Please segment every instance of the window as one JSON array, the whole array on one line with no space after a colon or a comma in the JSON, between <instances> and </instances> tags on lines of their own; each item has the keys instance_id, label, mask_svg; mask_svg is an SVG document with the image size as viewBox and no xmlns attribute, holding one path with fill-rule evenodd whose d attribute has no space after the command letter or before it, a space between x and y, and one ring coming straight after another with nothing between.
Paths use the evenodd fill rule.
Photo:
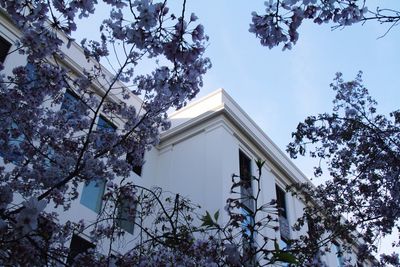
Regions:
<instances>
[{"instance_id":1,"label":"window","mask_svg":"<svg viewBox=\"0 0 400 267\"><path fill-rule=\"evenodd\" d=\"M281 188L276 185L277 206L278 210L279 220L279 226L281 238L283 240L290 240L290 228L289 223L287 217L286 196L285 192Z\"/></svg>"},{"instance_id":2,"label":"window","mask_svg":"<svg viewBox=\"0 0 400 267\"><path fill-rule=\"evenodd\" d=\"M241 194L242 200L248 211L253 211L254 209L254 204L251 198L253 194L251 179L251 161L249 157L245 155L242 151L239 150L239 164L241 184Z\"/></svg>"},{"instance_id":3,"label":"window","mask_svg":"<svg viewBox=\"0 0 400 267\"><path fill-rule=\"evenodd\" d=\"M74 234L72 237L70 245L70 249L67 260L67 265L70 266L73 262L74 258L80 254L87 252L90 249L95 249L95 245L90 242L79 236Z\"/></svg>"},{"instance_id":4,"label":"window","mask_svg":"<svg viewBox=\"0 0 400 267\"><path fill-rule=\"evenodd\" d=\"M4 63L5 60L11 47L11 42L10 44L7 40L0 36L0 62L3 63Z\"/></svg>"},{"instance_id":5,"label":"window","mask_svg":"<svg viewBox=\"0 0 400 267\"><path fill-rule=\"evenodd\" d=\"M280 187L276 185L277 204L278 212L279 216L281 216L285 218L287 218L286 201L285 192Z\"/></svg>"},{"instance_id":6,"label":"window","mask_svg":"<svg viewBox=\"0 0 400 267\"><path fill-rule=\"evenodd\" d=\"M110 122L105 118L103 116L99 116L98 122L97 125L97 130L101 132L115 132L117 127Z\"/></svg>"},{"instance_id":7,"label":"window","mask_svg":"<svg viewBox=\"0 0 400 267\"><path fill-rule=\"evenodd\" d=\"M318 240L321 234L319 230L320 228L317 221L311 215L307 215L306 218L307 222L307 226L308 230L307 229L309 239L313 242L313 247L317 249L318 249Z\"/></svg>"},{"instance_id":8,"label":"window","mask_svg":"<svg viewBox=\"0 0 400 267\"><path fill-rule=\"evenodd\" d=\"M142 165L138 165L134 164L135 159L134 155L134 151L127 153L126 157L126 161L132 166L132 171L136 173L139 176L141 176L142 172ZM144 153L142 153L142 161L144 157Z\"/></svg>"},{"instance_id":9,"label":"window","mask_svg":"<svg viewBox=\"0 0 400 267\"><path fill-rule=\"evenodd\" d=\"M79 101L79 97L76 94L69 90L66 90L61 104L61 108L60 109L68 111L72 111L76 108L75 107Z\"/></svg>"},{"instance_id":10,"label":"window","mask_svg":"<svg viewBox=\"0 0 400 267\"><path fill-rule=\"evenodd\" d=\"M60 110L65 112L65 119L70 121L70 122L74 123L74 121L79 124L78 122L81 118L86 112L88 108L88 106L82 101L81 97L74 92L70 90L66 90L63 97L61 104Z\"/></svg>"},{"instance_id":11,"label":"window","mask_svg":"<svg viewBox=\"0 0 400 267\"><path fill-rule=\"evenodd\" d=\"M98 213L101 211L102 205L102 199L104 194L106 181L101 179L93 180L85 184L82 191L80 203L94 211ZM100 116L98 120L97 130L105 132L111 132L116 130L116 127L101 116Z\"/></svg>"},{"instance_id":12,"label":"window","mask_svg":"<svg viewBox=\"0 0 400 267\"><path fill-rule=\"evenodd\" d=\"M117 127L109 121L104 117L103 116L99 116L96 130L97 132L102 134L103 135L98 137L101 138L105 138L106 140L102 139L100 139L98 143L95 145L99 146L97 147L103 149L109 144L107 144L107 135L116 131Z\"/></svg>"},{"instance_id":13,"label":"window","mask_svg":"<svg viewBox=\"0 0 400 267\"><path fill-rule=\"evenodd\" d=\"M26 68L27 74L27 80L29 84L30 89L31 88L35 87L36 84L37 86L37 67L33 64L28 62L25 68Z\"/></svg>"},{"instance_id":14,"label":"window","mask_svg":"<svg viewBox=\"0 0 400 267\"><path fill-rule=\"evenodd\" d=\"M243 207L242 206L243 211L242 211L246 218L241 226L244 228L247 235L250 235L249 226L255 223L252 215L254 211L254 200L252 199L253 193L251 179L251 161L249 157L245 155L242 151L239 150L239 164L240 180L241 184L240 191Z\"/></svg>"},{"instance_id":15,"label":"window","mask_svg":"<svg viewBox=\"0 0 400 267\"><path fill-rule=\"evenodd\" d=\"M122 199L119 204L118 210L117 225L121 228L128 232L128 233L133 234L134 230L134 225L136 210L136 203L132 201L126 199Z\"/></svg>"},{"instance_id":16,"label":"window","mask_svg":"<svg viewBox=\"0 0 400 267\"><path fill-rule=\"evenodd\" d=\"M239 166L240 182L241 184L240 189L241 201L243 205L242 208L242 214L244 215L244 219L241 226L244 234L247 238L243 241L243 257L247 260L245 266L253 266L254 261L255 259L251 249L253 245L255 236L254 237L254 232L251 231L252 227L254 230L254 204L252 184L251 159L239 149Z\"/></svg>"},{"instance_id":17,"label":"window","mask_svg":"<svg viewBox=\"0 0 400 267\"><path fill-rule=\"evenodd\" d=\"M102 199L104 194L105 188L105 180L97 180L95 181L90 181L89 183L85 183L85 184L82 191L80 203L85 206L98 213L100 213L102 206Z\"/></svg>"}]
</instances>

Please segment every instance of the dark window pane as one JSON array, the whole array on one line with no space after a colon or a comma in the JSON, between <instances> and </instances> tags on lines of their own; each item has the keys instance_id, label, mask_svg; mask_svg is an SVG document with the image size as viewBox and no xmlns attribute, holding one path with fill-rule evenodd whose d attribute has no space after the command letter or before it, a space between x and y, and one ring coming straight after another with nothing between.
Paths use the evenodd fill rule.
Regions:
<instances>
[{"instance_id":1,"label":"dark window pane","mask_svg":"<svg viewBox=\"0 0 400 267\"><path fill-rule=\"evenodd\" d=\"M6 40L2 37L0 35L0 62L2 63L4 62L11 47L11 44Z\"/></svg>"},{"instance_id":2,"label":"dark window pane","mask_svg":"<svg viewBox=\"0 0 400 267\"><path fill-rule=\"evenodd\" d=\"M94 249L95 247L95 245L88 241L84 239L77 235L73 235L71 241L70 245L70 249L67 261L67 264L68 266L73 263L73 259L80 254L83 253L87 252L90 249Z\"/></svg>"},{"instance_id":3,"label":"dark window pane","mask_svg":"<svg viewBox=\"0 0 400 267\"><path fill-rule=\"evenodd\" d=\"M285 192L280 187L276 186L277 204L277 206L279 210L279 215L285 218L287 218L286 200L285 196Z\"/></svg>"},{"instance_id":4,"label":"dark window pane","mask_svg":"<svg viewBox=\"0 0 400 267\"><path fill-rule=\"evenodd\" d=\"M35 85L37 82L37 69L35 65L31 63L27 63L26 68L27 73L27 77L30 87L35 87Z\"/></svg>"},{"instance_id":5,"label":"dark window pane","mask_svg":"<svg viewBox=\"0 0 400 267\"><path fill-rule=\"evenodd\" d=\"M242 180L250 180L251 178L251 162L250 158L246 156L243 152L239 150L240 171L240 176Z\"/></svg>"},{"instance_id":6,"label":"dark window pane","mask_svg":"<svg viewBox=\"0 0 400 267\"><path fill-rule=\"evenodd\" d=\"M241 189L242 201L244 205L245 205L249 212L254 210L252 198L251 200L253 193L251 181L251 162L250 158L246 156L243 152L239 150L239 165L240 169Z\"/></svg>"},{"instance_id":7,"label":"dark window pane","mask_svg":"<svg viewBox=\"0 0 400 267\"><path fill-rule=\"evenodd\" d=\"M243 257L246 261L245 266L254 266L254 256L252 253L252 249L255 236L251 229L254 229L254 212L255 208L254 205L252 184L251 159L247 156L239 149L239 170L241 186L240 188L242 207L242 215L245 216L241 226L243 230L245 238L242 245L243 253Z\"/></svg>"},{"instance_id":8,"label":"dark window pane","mask_svg":"<svg viewBox=\"0 0 400 267\"><path fill-rule=\"evenodd\" d=\"M62 111L63 110L72 111L76 108L75 107L79 101L79 97L74 93L68 90L67 90L64 95L61 106Z\"/></svg>"},{"instance_id":9,"label":"dark window pane","mask_svg":"<svg viewBox=\"0 0 400 267\"><path fill-rule=\"evenodd\" d=\"M134 225L136 209L136 204L131 201L124 199L123 199L119 205L118 210L118 216L117 225L129 233L133 234L134 230Z\"/></svg>"},{"instance_id":10,"label":"dark window pane","mask_svg":"<svg viewBox=\"0 0 400 267\"><path fill-rule=\"evenodd\" d=\"M126 160L132 167L132 171L136 173L139 176L141 176L142 172L142 165L138 165L135 163L134 156L134 152L128 152L126 156ZM144 152L142 155L142 160L144 157Z\"/></svg>"},{"instance_id":11,"label":"dark window pane","mask_svg":"<svg viewBox=\"0 0 400 267\"><path fill-rule=\"evenodd\" d=\"M116 126L114 125L102 116L99 116L97 127L97 130L103 132L115 132L116 130Z\"/></svg>"}]
</instances>

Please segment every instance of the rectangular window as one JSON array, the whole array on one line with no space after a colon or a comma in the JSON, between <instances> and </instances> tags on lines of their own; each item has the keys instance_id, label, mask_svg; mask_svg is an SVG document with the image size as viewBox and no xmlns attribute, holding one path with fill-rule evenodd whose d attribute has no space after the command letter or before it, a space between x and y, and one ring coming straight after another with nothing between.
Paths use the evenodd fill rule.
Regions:
<instances>
[{"instance_id":1,"label":"rectangular window","mask_svg":"<svg viewBox=\"0 0 400 267\"><path fill-rule=\"evenodd\" d=\"M126 161L132 166L132 171L136 173L139 176L141 176L142 172L142 165L138 165L134 163L135 160L134 155L134 151L127 153L126 157ZM144 152L142 155L142 161L144 157Z\"/></svg>"},{"instance_id":2,"label":"rectangular window","mask_svg":"<svg viewBox=\"0 0 400 267\"><path fill-rule=\"evenodd\" d=\"M11 47L11 43L7 41L7 40L0 36L0 62L3 63L4 63L5 60Z\"/></svg>"},{"instance_id":3,"label":"rectangular window","mask_svg":"<svg viewBox=\"0 0 400 267\"><path fill-rule=\"evenodd\" d=\"M134 224L136 212L136 203L133 202L125 199L122 199L119 204L118 210L117 225L121 228L128 232L128 233L133 234L134 230Z\"/></svg>"},{"instance_id":4,"label":"rectangular window","mask_svg":"<svg viewBox=\"0 0 400 267\"><path fill-rule=\"evenodd\" d=\"M241 192L242 202L249 211L254 211L254 206L253 199L251 198L253 195L251 176L252 176L251 169L251 159L247 156L241 151L239 149L239 168L240 174L241 188Z\"/></svg>"},{"instance_id":5,"label":"rectangular window","mask_svg":"<svg viewBox=\"0 0 400 267\"><path fill-rule=\"evenodd\" d=\"M239 167L240 181L241 185L240 187L241 203L243 204L242 209L242 213L245 219L242 223L243 232L247 239L243 243L242 247L243 251L243 256L246 260L245 266L253 266L255 259L252 250L253 245L255 237L251 229L254 229L254 211L255 209L254 204L252 182L251 159L243 152L239 149Z\"/></svg>"},{"instance_id":6,"label":"rectangular window","mask_svg":"<svg viewBox=\"0 0 400 267\"><path fill-rule=\"evenodd\" d=\"M25 66L27 73L27 80L29 84L30 88L34 88L37 84L38 86L37 77L37 68L34 64L30 63L27 63L26 68Z\"/></svg>"},{"instance_id":7,"label":"rectangular window","mask_svg":"<svg viewBox=\"0 0 400 267\"><path fill-rule=\"evenodd\" d=\"M80 101L78 96L76 94L69 90L66 90L65 94L64 94L60 109L69 111L73 111L78 102Z\"/></svg>"},{"instance_id":8,"label":"rectangular window","mask_svg":"<svg viewBox=\"0 0 400 267\"><path fill-rule=\"evenodd\" d=\"M80 96L73 91L67 89L64 94L61 104L60 110L64 111L65 113L65 119L70 120L74 119L79 121L81 117L85 114L89 107L82 100Z\"/></svg>"},{"instance_id":9,"label":"rectangular window","mask_svg":"<svg viewBox=\"0 0 400 267\"><path fill-rule=\"evenodd\" d=\"M279 226L281 238L283 240L290 240L290 226L287 218L287 214L286 197L285 191L278 186L276 185L277 206L278 210L279 220Z\"/></svg>"},{"instance_id":10,"label":"rectangular window","mask_svg":"<svg viewBox=\"0 0 400 267\"><path fill-rule=\"evenodd\" d=\"M100 213L102 206L102 199L104 194L105 188L105 181L103 180L98 180L94 181L91 181L88 183L84 185L81 195L81 198L80 203L85 206L98 213Z\"/></svg>"},{"instance_id":11,"label":"rectangular window","mask_svg":"<svg viewBox=\"0 0 400 267\"><path fill-rule=\"evenodd\" d=\"M110 132L108 133L115 132L117 128L117 127L110 122L104 117L103 116L99 116L98 122L97 125L97 130L103 132Z\"/></svg>"},{"instance_id":12,"label":"rectangular window","mask_svg":"<svg viewBox=\"0 0 400 267\"><path fill-rule=\"evenodd\" d=\"M251 159L240 150L239 151L239 165L240 179L241 185L240 190L243 207L243 213L246 217L246 219L243 223L242 227L249 230L249 226L254 224L254 221L252 215L254 211L254 204L253 193L252 182L251 175L252 177L251 168ZM250 235L250 231L246 230L246 234Z\"/></svg>"},{"instance_id":13,"label":"rectangular window","mask_svg":"<svg viewBox=\"0 0 400 267\"><path fill-rule=\"evenodd\" d=\"M79 236L74 234L72 237L70 245L70 249L67 260L67 265L70 266L73 262L74 258L80 254L87 252L90 249L95 249L95 245L90 242Z\"/></svg>"},{"instance_id":14,"label":"rectangular window","mask_svg":"<svg viewBox=\"0 0 400 267\"><path fill-rule=\"evenodd\" d=\"M107 139L107 135L116 131L117 129L117 127L104 117L103 116L99 116L97 123L97 127L96 130L97 132L102 134L102 137ZM106 140L102 140L102 138L98 144L97 143L98 147L103 148L108 145Z\"/></svg>"},{"instance_id":15,"label":"rectangular window","mask_svg":"<svg viewBox=\"0 0 400 267\"><path fill-rule=\"evenodd\" d=\"M104 194L106 181L101 179L97 180L93 180L85 184L82 191L80 203L94 211L98 213L101 211L102 205L102 199ZM98 131L108 132L112 132L116 130L116 127L103 117L99 116L97 127Z\"/></svg>"},{"instance_id":16,"label":"rectangular window","mask_svg":"<svg viewBox=\"0 0 400 267\"><path fill-rule=\"evenodd\" d=\"M287 214L286 201L285 191L280 188L280 187L276 185L277 204L278 212L279 216L281 216L285 218L287 218Z\"/></svg>"}]
</instances>

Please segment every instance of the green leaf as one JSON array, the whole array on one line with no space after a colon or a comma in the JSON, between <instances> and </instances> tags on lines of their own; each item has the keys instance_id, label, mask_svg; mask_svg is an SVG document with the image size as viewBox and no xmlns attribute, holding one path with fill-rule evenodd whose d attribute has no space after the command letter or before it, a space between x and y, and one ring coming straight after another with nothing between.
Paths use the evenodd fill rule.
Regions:
<instances>
[{"instance_id":1,"label":"green leaf","mask_svg":"<svg viewBox=\"0 0 400 267\"><path fill-rule=\"evenodd\" d=\"M277 253L278 252L280 251L279 245L276 239L274 242L274 246Z\"/></svg>"},{"instance_id":2,"label":"green leaf","mask_svg":"<svg viewBox=\"0 0 400 267\"><path fill-rule=\"evenodd\" d=\"M275 254L275 259L278 261L280 261L293 264L298 264L296 257L292 254L288 252L284 251L279 251L279 252Z\"/></svg>"},{"instance_id":3,"label":"green leaf","mask_svg":"<svg viewBox=\"0 0 400 267\"><path fill-rule=\"evenodd\" d=\"M256 160L255 160L258 170L259 176L261 176L262 172L262 168L265 163L265 160L263 161L259 159L258 159Z\"/></svg>"},{"instance_id":4,"label":"green leaf","mask_svg":"<svg viewBox=\"0 0 400 267\"><path fill-rule=\"evenodd\" d=\"M259 169L261 169L265 163L265 159L264 161L259 159L255 160L258 170Z\"/></svg>"},{"instance_id":5,"label":"green leaf","mask_svg":"<svg viewBox=\"0 0 400 267\"><path fill-rule=\"evenodd\" d=\"M214 213L214 217L215 221L218 221L219 215L219 210L218 210Z\"/></svg>"},{"instance_id":6,"label":"green leaf","mask_svg":"<svg viewBox=\"0 0 400 267\"><path fill-rule=\"evenodd\" d=\"M202 223L203 222L201 226L210 227L214 226L214 223L211 217L211 216L208 211L206 211L206 215L204 215L201 219Z\"/></svg>"}]
</instances>

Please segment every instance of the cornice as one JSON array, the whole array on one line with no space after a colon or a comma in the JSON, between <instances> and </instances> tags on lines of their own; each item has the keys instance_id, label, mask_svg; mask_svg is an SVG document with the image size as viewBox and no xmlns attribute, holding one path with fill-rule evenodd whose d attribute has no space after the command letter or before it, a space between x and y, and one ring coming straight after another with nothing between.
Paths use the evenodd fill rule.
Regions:
<instances>
[{"instance_id":1,"label":"cornice","mask_svg":"<svg viewBox=\"0 0 400 267\"><path fill-rule=\"evenodd\" d=\"M187 139L187 135L194 136L190 133L195 127L199 132L198 128L202 126L207 127L209 122L219 116L230 122L234 127L227 125L236 137L243 142L247 142L241 136L248 140L262 153L262 157L268 160L293 183L303 182L312 183L301 171L278 147L229 95L222 88L212 93L180 110L172 115L172 120L176 115L202 104L212 97L216 97L217 94L221 94L221 103L203 112L203 113L188 120L172 128L161 134L159 148L165 147L168 144L170 144L172 139L175 140L171 143L181 142L181 139Z\"/></svg>"}]
</instances>

